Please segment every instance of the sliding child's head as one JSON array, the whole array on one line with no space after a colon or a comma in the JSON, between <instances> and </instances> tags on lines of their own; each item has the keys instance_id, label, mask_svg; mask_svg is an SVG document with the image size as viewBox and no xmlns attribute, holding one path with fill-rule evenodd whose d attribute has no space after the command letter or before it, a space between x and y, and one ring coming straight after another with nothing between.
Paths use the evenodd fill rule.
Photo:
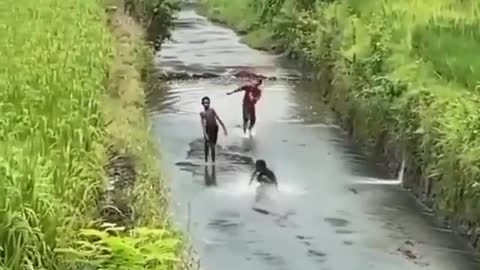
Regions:
<instances>
[{"instance_id":1,"label":"sliding child's head","mask_svg":"<svg viewBox=\"0 0 480 270\"><path fill-rule=\"evenodd\" d=\"M260 160L257 160L255 164L256 168L256 170L261 170L266 168L267 167L266 162L262 159L258 159Z\"/></svg>"}]
</instances>

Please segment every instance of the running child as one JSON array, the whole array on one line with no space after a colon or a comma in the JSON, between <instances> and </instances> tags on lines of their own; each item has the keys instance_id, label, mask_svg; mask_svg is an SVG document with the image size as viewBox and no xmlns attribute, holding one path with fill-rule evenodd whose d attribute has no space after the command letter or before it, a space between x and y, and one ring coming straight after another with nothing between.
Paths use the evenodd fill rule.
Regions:
<instances>
[{"instance_id":1,"label":"running child","mask_svg":"<svg viewBox=\"0 0 480 270\"><path fill-rule=\"evenodd\" d=\"M224 131L225 136L227 136L227 131L223 122L218 116L215 110L210 107L210 97L202 97L202 103L204 110L200 114L201 122L205 143L204 149L205 153L205 162L209 162L208 161L209 150L211 150L211 157L213 164L215 161L215 151L218 135L218 127L217 120L222 127Z\"/></svg>"},{"instance_id":2,"label":"running child","mask_svg":"<svg viewBox=\"0 0 480 270\"><path fill-rule=\"evenodd\" d=\"M245 85L233 91L227 92L227 96L240 91L245 91L242 107L243 117L243 129L245 135L246 133L247 129L247 125L249 122L249 132L251 136L252 127L254 127L256 120L256 113L255 106L258 101L261 97L261 90L259 87L262 83L262 79L257 78L256 83L252 85Z\"/></svg>"}]
</instances>

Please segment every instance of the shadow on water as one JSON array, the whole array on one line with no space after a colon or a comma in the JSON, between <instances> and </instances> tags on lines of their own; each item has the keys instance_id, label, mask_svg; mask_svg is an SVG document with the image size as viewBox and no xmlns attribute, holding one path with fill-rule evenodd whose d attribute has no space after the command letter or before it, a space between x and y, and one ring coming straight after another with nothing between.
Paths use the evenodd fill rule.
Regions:
<instances>
[{"instance_id":1,"label":"shadow on water","mask_svg":"<svg viewBox=\"0 0 480 270\"><path fill-rule=\"evenodd\" d=\"M204 173L205 185L208 186L215 186L217 185L216 178L216 166L215 165L211 166L211 174L208 166L205 166L204 169Z\"/></svg>"},{"instance_id":2,"label":"shadow on water","mask_svg":"<svg viewBox=\"0 0 480 270\"><path fill-rule=\"evenodd\" d=\"M232 145L225 147L218 145L216 147L216 162L212 169L213 170L212 175L216 174L217 169L222 172L229 172L243 170L251 171L254 167L254 160L245 154L248 150L240 146ZM174 163L182 170L190 172L195 175L200 174L201 169L203 166L205 178L211 178L210 171L206 168L210 167L204 162L204 139L197 139L189 144L189 150L187 151L186 160Z\"/></svg>"},{"instance_id":3,"label":"shadow on water","mask_svg":"<svg viewBox=\"0 0 480 270\"><path fill-rule=\"evenodd\" d=\"M203 267L210 269L303 269L359 270L370 269L402 270L407 269L463 270L476 269L478 264L466 247L451 234L436 229L407 193L397 186L356 184L355 189L347 189L359 178L380 179L385 177L381 167L370 161L355 144L349 142L347 134L335 124L334 118L323 102L312 82L265 81L263 98L258 102L256 133L253 138L243 138L241 128L241 109L242 95L224 95L240 85L240 79L223 78L169 82L169 89L148 95L153 131L162 147L162 159L166 166L176 165L169 175L173 198L172 211L179 226L188 227L194 246L201 256ZM211 71L222 73L232 72L231 67L242 67L267 76L281 77L299 73L280 64L278 57L255 51L240 43L234 32L212 24L187 8L179 14L178 27L172 36L173 41L166 43L155 61L159 69ZM215 109L227 127L230 135L219 134L216 165L205 166L199 114L201 107L200 100L205 95L209 96ZM272 192L257 184L248 185L255 159L264 159L277 176L280 190Z\"/></svg>"}]
</instances>

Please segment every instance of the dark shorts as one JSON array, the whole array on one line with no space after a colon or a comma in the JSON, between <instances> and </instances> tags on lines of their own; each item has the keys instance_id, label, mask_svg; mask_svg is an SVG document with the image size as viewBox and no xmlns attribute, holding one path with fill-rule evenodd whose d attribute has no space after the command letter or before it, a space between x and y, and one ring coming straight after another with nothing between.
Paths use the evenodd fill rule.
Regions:
<instances>
[{"instance_id":1,"label":"dark shorts","mask_svg":"<svg viewBox=\"0 0 480 270\"><path fill-rule=\"evenodd\" d=\"M242 110L243 114L243 117L244 121L255 121L256 117L255 107L256 106L252 105L243 104Z\"/></svg>"},{"instance_id":2,"label":"dark shorts","mask_svg":"<svg viewBox=\"0 0 480 270\"><path fill-rule=\"evenodd\" d=\"M208 136L210 144L211 143L217 144L218 132L219 130L218 125L213 125L211 126L207 126L206 128L206 132ZM206 138L205 139L206 141Z\"/></svg>"}]
</instances>

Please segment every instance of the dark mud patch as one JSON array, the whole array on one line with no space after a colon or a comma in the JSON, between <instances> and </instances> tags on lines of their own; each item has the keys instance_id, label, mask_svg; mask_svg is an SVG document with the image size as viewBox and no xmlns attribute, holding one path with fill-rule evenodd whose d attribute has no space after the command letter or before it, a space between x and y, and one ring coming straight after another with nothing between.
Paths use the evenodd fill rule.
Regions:
<instances>
[{"instance_id":1,"label":"dark mud patch","mask_svg":"<svg viewBox=\"0 0 480 270\"><path fill-rule=\"evenodd\" d=\"M281 216L275 219L274 222L277 225L282 228L289 228L293 229L297 228L297 225L290 220L288 219L288 215L286 216Z\"/></svg>"},{"instance_id":2,"label":"dark mud patch","mask_svg":"<svg viewBox=\"0 0 480 270\"><path fill-rule=\"evenodd\" d=\"M282 266L286 264L285 260L282 257L276 256L268 252L260 251L258 251L252 254L254 255L261 258L264 261L270 264L279 267L277 266Z\"/></svg>"},{"instance_id":3,"label":"dark mud patch","mask_svg":"<svg viewBox=\"0 0 480 270\"><path fill-rule=\"evenodd\" d=\"M348 225L349 223L350 222L346 220L341 218L324 218L324 221L330 224L331 226L336 227L344 227Z\"/></svg>"},{"instance_id":4,"label":"dark mud patch","mask_svg":"<svg viewBox=\"0 0 480 270\"><path fill-rule=\"evenodd\" d=\"M346 235L349 234L353 234L354 232L350 230L340 229L339 229L334 232L337 234L342 234Z\"/></svg>"},{"instance_id":5,"label":"dark mud patch","mask_svg":"<svg viewBox=\"0 0 480 270\"><path fill-rule=\"evenodd\" d=\"M323 252L317 250L309 249L308 250L308 256L313 258L317 261L321 263L325 262L326 260L327 255Z\"/></svg>"},{"instance_id":6,"label":"dark mud patch","mask_svg":"<svg viewBox=\"0 0 480 270\"><path fill-rule=\"evenodd\" d=\"M358 190L356 188L350 187L347 189L354 194L358 194Z\"/></svg>"},{"instance_id":7,"label":"dark mud patch","mask_svg":"<svg viewBox=\"0 0 480 270\"><path fill-rule=\"evenodd\" d=\"M313 237L308 237L300 235L297 235L296 238L304 245L308 247L310 247L312 245L310 240L313 240Z\"/></svg>"},{"instance_id":8,"label":"dark mud patch","mask_svg":"<svg viewBox=\"0 0 480 270\"><path fill-rule=\"evenodd\" d=\"M417 250L416 251L415 245L412 241L408 240L403 242L403 243L397 250L398 253L408 260L417 265L424 266L426 266L431 265L428 262L424 261Z\"/></svg>"},{"instance_id":9,"label":"dark mud patch","mask_svg":"<svg viewBox=\"0 0 480 270\"><path fill-rule=\"evenodd\" d=\"M232 211L220 211L216 216L216 218L212 219L209 221L207 226L217 231L223 232L226 233L235 233L242 225L243 227L243 223L239 221L240 215L239 213Z\"/></svg>"},{"instance_id":10,"label":"dark mud patch","mask_svg":"<svg viewBox=\"0 0 480 270\"><path fill-rule=\"evenodd\" d=\"M133 187L137 177L135 169L135 165L131 156L127 154L122 154L111 148L108 151L109 156L107 164L105 167L106 172L109 181L103 193L100 198L99 211L102 221L116 224L120 226L132 226L134 219L134 213L133 208L130 204L128 195Z\"/></svg>"},{"instance_id":11,"label":"dark mud patch","mask_svg":"<svg viewBox=\"0 0 480 270\"><path fill-rule=\"evenodd\" d=\"M313 237L309 237L300 235L297 235L296 238L300 240L309 240L313 239Z\"/></svg>"},{"instance_id":12,"label":"dark mud patch","mask_svg":"<svg viewBox=\"0 0 480 270\"><path fill-rule=\"evenodd\" d=\"M308 252L309 255L317 257L326 257L326 254L320 251L316 251L316 250L309 249Z\"/></svg>"},{"instance_id":13,"label":"dark mud patch","mask_svg":"<svg viewBox=\"0 0 480 270\"><path fill-rule=\"evenodd\" d=\"M204 65L196 64L185 66L183 62L179 60L174 56L163 56L162 63L163 65L174 66L181 69L176 71L170 70L165 69L158 73L157 78L164 81L183 80L213 79L214 78L232 79L237 78L245 78L242 76L238 76L236 73L232 74L225 74L226 70L223 68L214 69L210 71L206 72L201 72L201 70L208 70ZM275 81L279 80L286 81L295 81L299 79L297 78L283 77L279 78L275 76L264 76L258 75L257 77L264 79L262 80ZM199 53L195 55L202 57L208 55L201 54Z\"/></svg>"},{"instance_id":14,"label":"dark mud patch","mask_svg":"<svg viewBox=\"0 0 480 270\"><path fill-rule=\"evenodd\" d=\"M202 167L202 166L198 164L194 164L193 162L184 161L186 162L176 162L175 165L181 168L180 169L180 170L190 172L197 170L197 169Z\"/></svg>"},{"instance_id":15,"label":"dark mud patch","mask_svg":"<svg viewBox=\"0 0 480 270\"><path fill-rule=\"evenodd\" d=\"M205 22L203 20L199 19L192 19L188 20L180 20L175 22L174 24L176 29L193 29L200 28L200 26L205 25Z\"/></svg>"},{"instance_id":16,"label":"dark mud patch","mask_svg":"<svg viewBox=\"0 0 480 270\"><path fill-rule=\"evenodd\" d=\"M208 226L216 230L217 231L221 231L230 233L237 230L241 225L241 223L229 219L223 218L218 218L211 220L208 224Z\"/></svg>"},{"instance_id":17,"label":"dark mud patch","mask_svg":"<svg viewBox=\"0 0 480 270\"><path fill-rule=\"evenodd\" d=\"M270 213L270 212L264 209L263 209L256 207L251 208L256 212L264 215L269 215Z\"/></svg>"},{"instance_id":18,"label":"dark mud patch","mask_svg":"<svg viewBox=\"0 0 480 270\"><path fill-rule=\"evenodd\" d=\"M188 43L192 44L203 44L207 42L209 40L203 39L199 39L201 40L193 40Z\"/></svg>"},{"instance_id":19,"label":"dark mud patch","mask_svg":"<svg viewBox=\"0 0 480 270\"><path fill-rule=\"evenodd\" d=\"M246 153L248 151L243 148L230 146L226 147L225 149L218 145L217 144L216 151L216 168L225 171L234 171L239 169L238 166L244 167L253 168L254 164L254 159L244 154L232 151L232 149ZM175 164L183 169L183 170L194 171L201 167L198 163L204 162L204 139L197 139L189 144L189 149L187 152L187 161L178 162Z\"/></svg>"}]
</instances>

